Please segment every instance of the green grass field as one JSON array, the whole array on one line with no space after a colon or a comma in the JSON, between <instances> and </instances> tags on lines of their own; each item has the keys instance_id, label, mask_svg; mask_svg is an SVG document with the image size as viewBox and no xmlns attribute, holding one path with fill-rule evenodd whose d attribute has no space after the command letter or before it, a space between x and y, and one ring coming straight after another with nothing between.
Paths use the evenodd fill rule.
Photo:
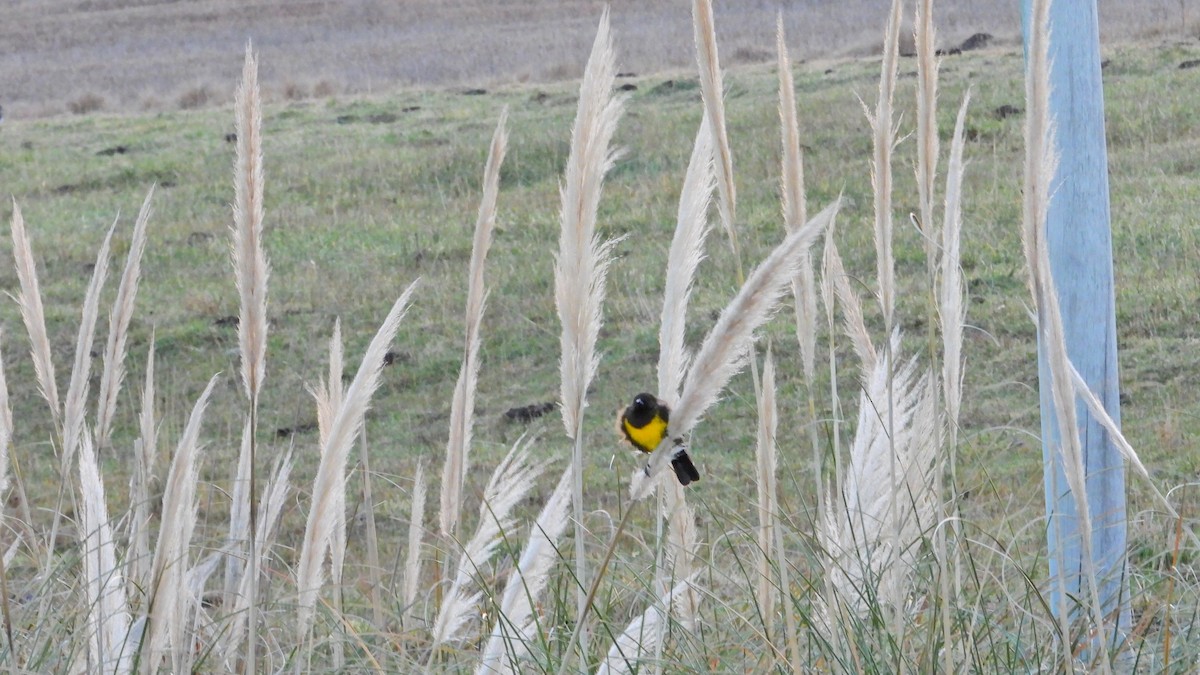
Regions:
<instances>
[{"instance_id":1,"label":"green grass field","mask_svg":"<svg viewBox=\"0 0 1200 675\"><path fill-rule=\"evenodd\" d=\"M495 88L483 95L427 90L269 105L264 112L267 254L271 262L267 380L261 405L260 458L295 448L300 499L288 502L281 543L297 543L318 454L315 407L304 387L324 376L332 323L341 318L350 373L392 301L416 277L422 280L367 418L381 550L390 571L402 553L412 473L420 462L435 477L443 459L451 394L462 356L466 271L488 140L502 107L509 108L510 152L501 174L499 223L486 274L488 290L469 503L475 503L492 468L521 433L538 433L535 455L555 459L527 513L535 513L570 452L556 411L529 422L509 420L508 409L557 400L559 327L552 298L561 181L578 87L568 84ZM75 344L80 304L104 230L120 213L113 258L123 259L136 210L150 184L158 184L116 434L99 456L113 514L124 512L145 354L155 339L162 446L171 448L208 377L222 373L202 433L199 540L213 545L223 535L244 410L237 347L238 300L229 263L234 125L228 108L193 111L9 121L0 130L0 185L19 202L33 239L59 381L64 382ZM1105 76L1124 429L1185 518L1195 518L1200 401L1196 390L1200 245L1191 207L1200 200L1199 70L1177 66L1200 55L1195 43L1124 46L1108 52ZM958 463L963 517L1011 559L996 565L1045 575L1035 339L1019 239L1024 94L1020 51L1005 49L948 57L942 64L939 123L945 148L962 93L971 87L964 206L963 266L969 289L965 395ZM603 353L586 417L588 521L603 541L637 459L619 440L612 419L634 393L654 388L659 306L679 189L701 110L697 80L691 71L618 80L632 88L615 143L625 150L606 184L598 221L602 237L619 237L598 348ZM837 238L879 344L882 326L869 295L874 287L869 128L858 99L873 103L879 70L876 60L800 65L795 72L809 205L813 213L843 194ZM753 539L744 514L753 512L755 397L745 372L698 428L690 451L705 477L692 491L706 556L723 560ZM774 67L746 66L726 73L728 124L739 197L738 224L744 265L759 261L781 238L778 105ZM50 417L36 387L27 338L14 302L0 303L4 358L16 423L13 448L39 528L46 527L59 484ZM780 373L780 500L801 535L814 507L806 427L808 386L827 401L828 381L803 382L790 306L761 335L771 343ZM899 318L913 353L922 350L926 311L924 247L907 214L917 210L912 138L899 143L895 165ZM1161 603L1160 573L1170 561L1175 525L1154 512L1138 479L1130 476L1131 553L1138 570L1135 621ZM734 292L735 266L719 228L710 237L689 319L689 342L696 345ZM753 668L757 657L739 650L740 630L721 626L722 609L712 609L698 646L713 669ZM637 584L647 560L636 544L622 549L616 590L601 605L619 625L645 604ZM904 60L897 99L903 136L914 129L915 62ZM858 373L845 339L840 336L841 390L854 400ZM348 581L360 577L362 532L352 517ZM0 289L15 295L19 286L12 265L0 265ZM21 589L21 571L34 563L17 556L10 583ZM11 241L4 237L0 259L11 260ZM111 280L101 307L110 306L116 285ZM652 526L633 535L652 544ZM351 585L346 602L362 602Z\"/></svg>"}]
</instances>

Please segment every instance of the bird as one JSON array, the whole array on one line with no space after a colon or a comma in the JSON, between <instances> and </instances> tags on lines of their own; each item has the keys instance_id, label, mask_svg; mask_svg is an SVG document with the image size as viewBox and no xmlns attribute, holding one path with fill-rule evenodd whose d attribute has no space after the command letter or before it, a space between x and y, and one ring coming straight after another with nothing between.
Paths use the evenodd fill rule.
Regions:
<instances>
[{"instance_id":1,"label":"bird","mask_svg":"<svg viewBox=\"0 0 1200 675\"><path fill-rule=\"evenodd\" d=\"M653 452L668 433L670 409L654 395L647 393L640 393L634 397L633 401L620 415L618 421L619 427L627 440L639 450L648 454ZM686 486L700 479L700 475L685 449L681 449L672 460L672 467L681 485Z\"/></svg>"}]
</instances>

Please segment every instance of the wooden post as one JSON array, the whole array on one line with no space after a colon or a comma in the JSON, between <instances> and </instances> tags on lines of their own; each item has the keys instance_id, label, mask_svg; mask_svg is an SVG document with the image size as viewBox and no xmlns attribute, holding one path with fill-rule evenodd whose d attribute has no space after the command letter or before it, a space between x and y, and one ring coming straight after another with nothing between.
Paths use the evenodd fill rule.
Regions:
<instances>
[{"instance_id":1,"label":"wooden post","mask_svg":"<svg viewBox=\"0 0 1200 675\"><path fill-rule=\"evenodd\" d=\"M1068 356L1114 420L1120 422L1109 196L1098 21L1095 0L1053 0L1050 9L1050 108L1060 160L1051 193L1047 224L1047 241L1052 271L1059 292ZM1118 450L1078 397L1076 403L1086 476L1087 495L1093 529L1092 547L1100 600L1106 620L1103 637L1115 653L1129 632L1130 616L1126 570L1126 511L1124 462ZM1062 469L1058 425L1050 392L1050 378L1043 345L1039 345L1039 371L1050 582L1053 596L1049 604L1057 612L1061 592L1072 598L1087 597L1075 506ZM1022 0L1022 14L1027 55L1032 0ZM1084 614L1078 603L1068 602L1070 616L1058 618L1071 624Z\"/></svg>"}]
</instances>

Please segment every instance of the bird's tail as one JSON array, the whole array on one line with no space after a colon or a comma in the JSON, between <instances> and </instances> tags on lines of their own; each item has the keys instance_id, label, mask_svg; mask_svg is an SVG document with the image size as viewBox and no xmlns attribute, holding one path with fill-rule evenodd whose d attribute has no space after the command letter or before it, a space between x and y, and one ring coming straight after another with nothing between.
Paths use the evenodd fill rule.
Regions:
<instances>
[{"instance_id":1,"label":"bird's tail","mask_svg":"<svg viewBox=\"0 0 1200 675\"><path fill-rule=\"evenodd\" d=\"M685 449L680 451L672 460L672 467L681 485L686 486L695 481L699 481L700 474Z\"/></svg>"}]
</instances>

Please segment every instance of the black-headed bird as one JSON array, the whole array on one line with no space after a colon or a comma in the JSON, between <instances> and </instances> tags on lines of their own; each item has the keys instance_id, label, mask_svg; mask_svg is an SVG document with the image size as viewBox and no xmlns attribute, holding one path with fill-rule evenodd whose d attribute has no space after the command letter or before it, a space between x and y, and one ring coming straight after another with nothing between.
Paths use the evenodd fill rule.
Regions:
<instances>
[{"instance_id":1,"label":"black-headed bird","mask_svg":"<svg viewBox=\"0 0 1200 675\"><path fill-rule=\"evenodd\" d=\"M639 393L619 417L619 427L629 442L644 453L652 453L667 435L670 413L669 408L650 393ZM700 474L684 448L672 460L672 467L681 485L685 486L700 479Z\"/></svg>"}]
</instances>

